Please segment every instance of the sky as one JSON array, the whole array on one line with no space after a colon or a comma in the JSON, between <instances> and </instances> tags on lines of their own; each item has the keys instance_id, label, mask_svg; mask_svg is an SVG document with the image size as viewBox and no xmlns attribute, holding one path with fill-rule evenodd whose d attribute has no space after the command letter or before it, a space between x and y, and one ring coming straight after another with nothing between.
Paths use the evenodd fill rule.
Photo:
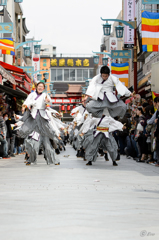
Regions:
<instances>
[{"instance_id":1,"label":"sky","mask_svg":"<svg viewBox=\"0 0 159 240\"><path fill-rule=\"evenodd\" d=\"M26 26L30 32L26 37L33 37L37 40L43 39L42 44L50 44L57 47L56 53L60 53L81 54L91 54L93 50L94 52L100 51L101 40L103 35L103 30L102 25L104 22L99 18L116 18L122 8L122 0L23 0L22 7L24 15L26 18Z\"/></svg>"}]
</instances>

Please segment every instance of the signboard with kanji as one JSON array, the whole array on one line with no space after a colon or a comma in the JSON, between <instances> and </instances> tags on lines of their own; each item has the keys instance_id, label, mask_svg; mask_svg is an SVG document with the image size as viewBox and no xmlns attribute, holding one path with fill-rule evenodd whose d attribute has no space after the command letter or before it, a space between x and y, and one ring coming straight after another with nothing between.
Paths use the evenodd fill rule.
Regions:
<instances>
[{"instance_id":1,"label":"signboard with kanji","mask_svg":"<svg viewBox=\"0 0 159 240\"><path fill-rule=\"evenodd\" d=\"M13 33L13 23L9 22L10 23L0 23L0 33Z\"/></svg>"},{"instance_id":2,"label":"signboard with kanji","mask_svg":"<svg viewBox=\"0 0 159 240\"><path fill-rule=\"evenodd\" d=\"M59 67L65 68L63 67L68 68L83 68L87 67L86 68L90 67L90 68L94 67L93 57L91 58L79 58L81 57L77 58L71 57L70 58L56 57L57 58L52 58L50 62L51 67L56 67L57 69L57 67L61 68Z\"/></svg>"},{"instance_id":3,"label":"signboard with kanji","mask_svg":"<svg viewBox=\"0 0 159 240\"><path fill-rule=\"evenodd\" d=\"M131 58L131 50L112 50L111 53L111 58L113 59L124 58L128 58L126 59Z\"/></svg>"},{"instance_id":4,"label":"signboard with kanji","mask_svg":"<svg viewBox=\"0 0 159 240\"><path fill-rule=\"evenodd\" d=\"M159 0L142 0L142 4L159 4Z\"/></svg>"}]
</instances>

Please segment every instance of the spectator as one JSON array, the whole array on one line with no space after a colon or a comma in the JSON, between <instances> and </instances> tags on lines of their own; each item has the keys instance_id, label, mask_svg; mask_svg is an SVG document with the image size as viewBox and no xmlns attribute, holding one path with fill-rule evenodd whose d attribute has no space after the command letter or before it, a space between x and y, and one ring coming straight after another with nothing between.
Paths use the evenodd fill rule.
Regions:
<instances>
[{"instance_id":1,"label":"spectator","mask_svg":"<svg viewBox=\"0 0 159 240\"><path fill-rule=\"evenodd\" d=\"M3 146L3 158L6 159L10 158L8 155L8 149L7 144L8 146L6 139L5 125L2 115L2 111L0 108L0 141Z\"/></svg>"}]
</instances>

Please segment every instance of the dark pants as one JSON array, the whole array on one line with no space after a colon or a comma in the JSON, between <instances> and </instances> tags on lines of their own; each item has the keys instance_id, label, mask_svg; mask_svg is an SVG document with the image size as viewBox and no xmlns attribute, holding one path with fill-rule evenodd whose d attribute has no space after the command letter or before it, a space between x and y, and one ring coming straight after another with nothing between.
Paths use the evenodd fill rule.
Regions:
<instances>
[{"instance_id":1,"label":"dark pants","mask_svg":"<svg viewBox=\"0 0 159 240\"><path fill-rule=\"evenodd\" d=\"M156 148L157 160L158 165L159 163L159 139L157 139L156 142Z\"/></svg>"},{"instance_id":2,"label":"dark pants","mask_svg":"<svg viewBox=\"0 0 159 240\"><path fill-rule=\"evenodd\" d=\"M3 143L3 157L6 157L8 154L8 144L6 140L7 139L2 139L4 140L1 140L2 145Z\"/></svg>"}]
</instances>

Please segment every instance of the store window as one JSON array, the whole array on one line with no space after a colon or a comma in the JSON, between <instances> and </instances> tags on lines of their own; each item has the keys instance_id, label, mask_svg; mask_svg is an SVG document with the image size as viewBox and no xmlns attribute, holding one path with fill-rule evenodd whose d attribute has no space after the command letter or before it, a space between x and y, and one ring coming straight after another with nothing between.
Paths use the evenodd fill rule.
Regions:
<instances>
[{"instance_id":1,"label":"store window","mask_svg":"<svg viewBox=\"0 0 159 240\"><path fill-rule=\"evenodd\" d=\"M47 65L46 59L44 59L43 62L43 66L46 67Z\"/></svg>"}]
</instances>

